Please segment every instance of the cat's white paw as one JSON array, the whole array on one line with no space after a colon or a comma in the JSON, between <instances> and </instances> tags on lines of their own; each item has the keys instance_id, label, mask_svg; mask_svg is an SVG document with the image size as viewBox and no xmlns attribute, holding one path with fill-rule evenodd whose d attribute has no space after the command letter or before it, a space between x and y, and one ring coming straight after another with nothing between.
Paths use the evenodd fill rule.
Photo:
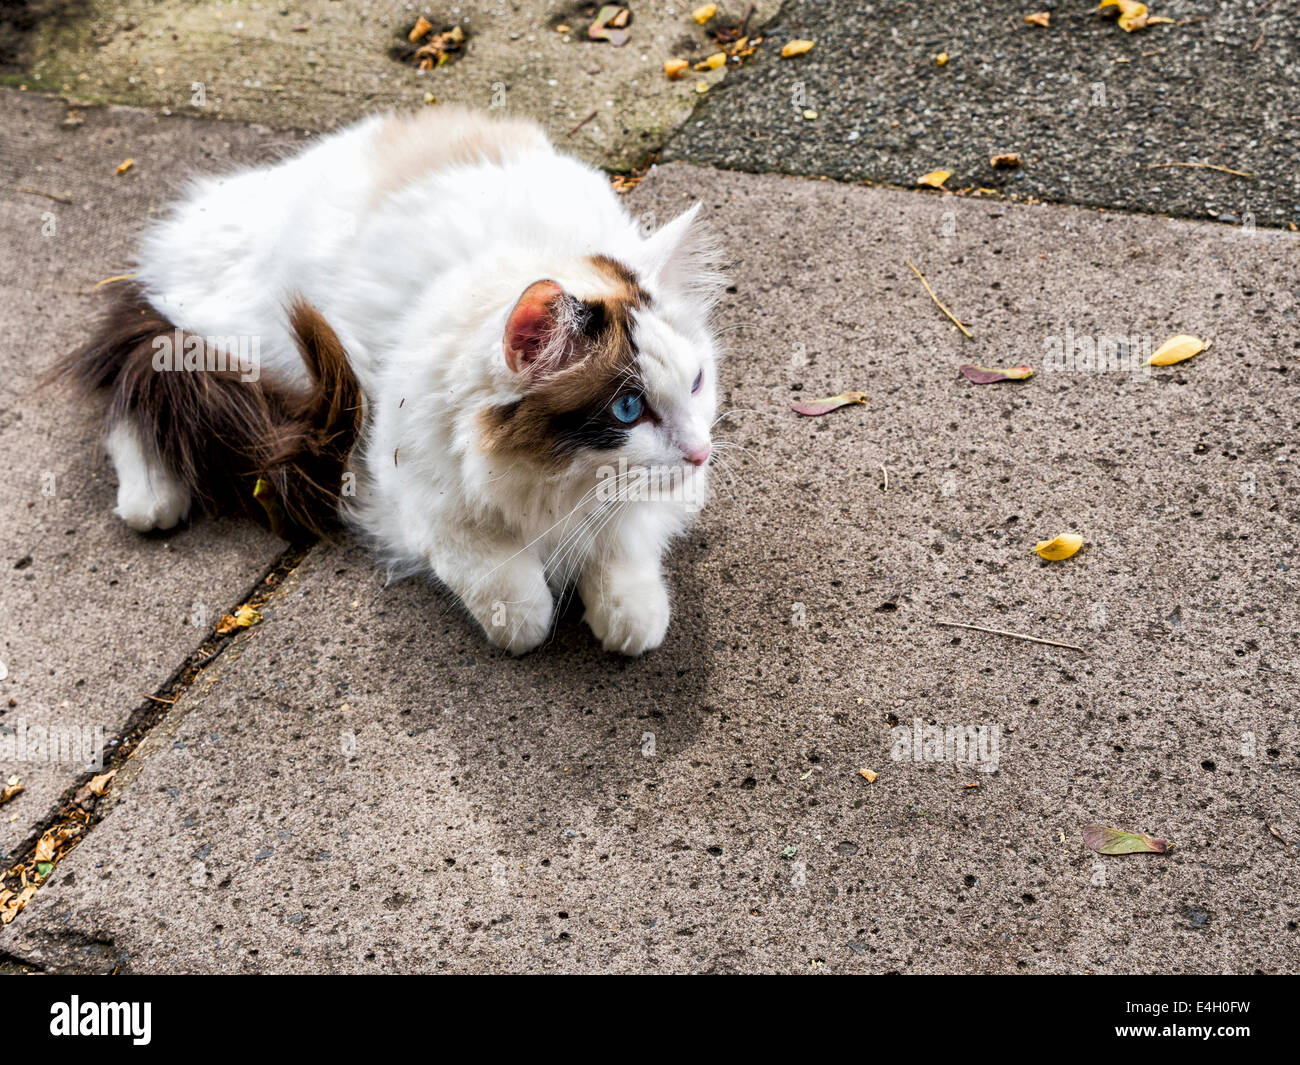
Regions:
<instances>
[{"instance_id":1,"label":"cat's white paw","mask_svg":"<svg viewBox=\"0 0 1300 1065\"><path fill-rule=\"evenodd\" d=\"M132 528L140 532L171 528L188 516L191 504L191 490L158 461L147 455L138 432L130 421L124 419L113 426L106 437L105 444L118 476L119 486L114 513Z\"/></svg>"},{"instance_id":2,"label":"cat's white paw","mask_svg":"<svg viewBox=\"0 0 1300 1065\"><path fill-rule=\"evenodd\" d=\"M540 565L530 559L522 558L502 568L502 572L494 575L492 597L478 596L479 607L474 613L489 639L496 645L515 655L522 655L534 649L545 640L550 631L554 609L553 598Z\"/></svg>"},{"instance_id":3,"label":"cat's white paw","mask_svg":"<svg viewBox=\"0 0 1300 1065\"><path fill-rule=\"evenodd\" d=\"M584 598L585 620L606 651L635 657L660 646L666 635L671 615L670 601L666 587L657 576L626 580L613 579L607 574L605 579L608 584Z\"/></svg>"},{"instance_id":4,"label":"cat's white paw","mask_svg":"<svg viewBox=\"0 0 1300 1065\"><path fill-rule=\"evenodd\" d=\"M170 529L188 516L191 505L191 493L187 486L167 473L155 471L148 475L123 481L119 486L114 513L133 529L140 532Z\"/></svg>"}]
</instances>

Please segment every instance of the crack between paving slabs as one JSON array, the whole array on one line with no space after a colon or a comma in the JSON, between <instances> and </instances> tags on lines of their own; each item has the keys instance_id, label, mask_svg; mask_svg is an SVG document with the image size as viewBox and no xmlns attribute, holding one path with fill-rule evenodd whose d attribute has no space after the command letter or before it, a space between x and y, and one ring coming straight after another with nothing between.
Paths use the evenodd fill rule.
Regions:
<instances>
[{"instance_id":1,"label":"crack between paving slabs","mask_svg":"<svg viewBox=\"0 0 1300 1065\"><path fill-rule=\"evenodd\" d=\"M101 769L84 771L67 787L49 813L39 821L15 852L16 856L0 880L0 927L11 923L35 894L50 879L58 862L75 848L106 815L112 804L104 801L107 796L94 794L88 787L93 779L123 769L141 743L174 712L184 695L244 630L238 628L225 635L217 633L222 619L218 618L204 640L152 694L144 695L110 745ZM311 540L291 544L245 593L231 613L241 606L259 607L270 601L319 541ZM28 966L32 962L0 952L0 960ZM42 874L37 867L49 865ZM114 787L113 796L121 793Z\"/></svg>"}]
</instances>

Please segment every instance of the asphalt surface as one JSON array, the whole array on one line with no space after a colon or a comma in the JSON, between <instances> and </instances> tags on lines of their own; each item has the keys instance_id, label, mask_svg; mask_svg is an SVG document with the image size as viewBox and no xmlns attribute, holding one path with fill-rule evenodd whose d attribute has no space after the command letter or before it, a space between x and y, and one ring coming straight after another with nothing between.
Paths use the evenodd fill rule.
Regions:
<instances>
[{"instance_id":1,"label":"asphalt surface","mask_svg":"<svg viewBox=\"0 0 1300 1065\"><path fill-rule=\"evenodd\" d=\"M868 3L851 0L786 0L758 55L714 90L668 146L663 158L749 171L815 175L909 186L930 170L952 170L948 189L989 188L1010 197L1204 218L1241 225L1282 226L1300 222L1300 93L1296 82L1300 35L1294 2L1252 4L1179 0L1151 3L1152 14L1178 20L1126 33L1092 2L1036 2L990 5L974 0ZM792 38L814 40L814 50L796 58L780 59L779 47ZM1246 178L1200 168L1148 168L1170 162L1206 163L1254 175ZM1016 169L993 169L991 157L1018 152L1024 164ZM1050 11L1049 28L1025 24L1025 14Z\"/></svg>"},{"instance_id":2,"label":"asphalt surface","mask_svg":"<svg viewBox=\"0 0 1300 1065\"><path fill-rule=\"evenodd\" d=\"M664 217L699 197L735 264L719 322L729 351L723 375L729 466L701 523L670 558L676 617L664 648L634 663L602 655L573 611L544 650L516 661L493 650L435 587L417 579L386 587L363 548L346 540L317 547L269 594L260 624L233 637L119 771L90 831L0 937L0 953L49 971L192 972L1295 972L1297 943L1300 732L1294 713L1298 644L1295 313L1300 236L1067 208L1017 205L673 165L657 169L631 194L631 209ZM21 704L88 716L109 699L82 616L120 653L111 675L149 692L151 655L179 664L190 650L167 589L207 578L232 608L275 545L249 527L197 522L173 539L135 538L107 514L112 492L102 483L64 500L58 524L19 532L34 562L3 584L3 616L40 615L41 669L12 668L0 695L23 683ZM143 214L184 174L282 148L278 132L112 109L65 131L57 102L25 99L3 111L32 180L68 187L98 236L70 246L23 244L30 277L64 270L47 300L9 278L6 333L58 350L82 337L90 281L115 273ZM1216 344L1187 363L1154 371L1048 370L1048 353L1067 329L1075 336L1200 334ZM99 473L93 414L44 397L7 396L7 412L33 432L17 443L12 477L32 477L40 448L58 442L69 479ZM119 554L117 598L101 608L47 560L61 528L78 526L86 547L62 552L65 566L89 571L106 545ZM997 746L969 764L897 746L915 726L997 729ZM1171 854L1103 858L1084 847L1080 827L1094 821L1173 839ZM974 386L955 371L961 361L1038 367L1028 383ZM862 389L869 402L817 420L795 416L790 400ZM1074 559L1046 564L1029 547L1068 529L1087 539ZM932 302L904 259L911 258L975 335L967 341ZM2 215L18 234L43 207L4 187ZM1080 651L938 625L949 619L1078 644ZM210 554L212 569L162 565L166 543ZM133 184L113 173L118 148L144 144L146 152ZM56 152L80 175L45 169ZM42 804L15 808L41 825Z\"/></svg>"}]
</instances>

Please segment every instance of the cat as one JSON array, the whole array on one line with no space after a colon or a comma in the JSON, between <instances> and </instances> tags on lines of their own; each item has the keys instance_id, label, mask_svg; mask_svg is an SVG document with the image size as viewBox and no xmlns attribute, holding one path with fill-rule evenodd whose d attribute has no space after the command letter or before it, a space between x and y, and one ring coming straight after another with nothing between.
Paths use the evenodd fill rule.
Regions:
<instances>
[{"instance_id":1,"label":"cat","mask_svg":"<svg viewBox=\"0 0 1300 1065\"><path fill-rule=\"evenodd\" d=\"M492 642L518 655L538 647L551 631L557 596L575 586L589 627L606 650L634 657L661 645L671 617L662 556L706 500L718 386L718 343L710 321L722 281L715 241L698 219L699 203L651 234L629 215L603 174L558 151L534 122L439 105L415 113L375 115L324 137L284 162L196 180L170 214L143 236L135 280L116 284L116 303L95 337L57 372L111 395L105 444L119 481L115 513L135 530L168 529L185 520L196 500L210 509L236 506L317 533L339 520L362 534L392 577L430 571L453 592Z\"/></svg>"}]
</instances>

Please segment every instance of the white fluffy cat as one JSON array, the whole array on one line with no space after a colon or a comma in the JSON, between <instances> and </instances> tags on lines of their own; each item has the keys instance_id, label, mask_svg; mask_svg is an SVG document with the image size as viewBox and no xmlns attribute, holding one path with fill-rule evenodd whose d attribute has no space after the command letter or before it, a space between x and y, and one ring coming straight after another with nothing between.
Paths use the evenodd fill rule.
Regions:
<instances>
[{"instance_id":1,"label":"white fluffy cat","mask_svg":"<svg viewBox=\"0 0 1300 1065\"><path fill-rule=\"evenodd\" d=\"M703 500L717 396L716 344L708 322L719 279L692 209L649 236L629 214L599 172L557 152L534 123L439 106L411 115L376 116L328 136L283 163L197 181L171 215L144 237L135 286L122 286L123 307L69 367L81 380L114 392L107 444L119 478L117 513L135 529L168 528L188 515L192 499L249 501L256 481L270 482L288 502L301 488L294 454L340 452L314 472L355 473L355 490L316 483L317 498L365 535L392 572L432 571L456 594L494 643L520 654L539 645L551 629L556 593L575 582L592 630L606 649L635 656L661 644L671 616L661 557ZM212 370L211 353L252 337L261 376ZM157 352L177 333L205 339L207 357L169 365ZM360 405L352 432L346 410Z\"/></svg>"}]
</instances>

